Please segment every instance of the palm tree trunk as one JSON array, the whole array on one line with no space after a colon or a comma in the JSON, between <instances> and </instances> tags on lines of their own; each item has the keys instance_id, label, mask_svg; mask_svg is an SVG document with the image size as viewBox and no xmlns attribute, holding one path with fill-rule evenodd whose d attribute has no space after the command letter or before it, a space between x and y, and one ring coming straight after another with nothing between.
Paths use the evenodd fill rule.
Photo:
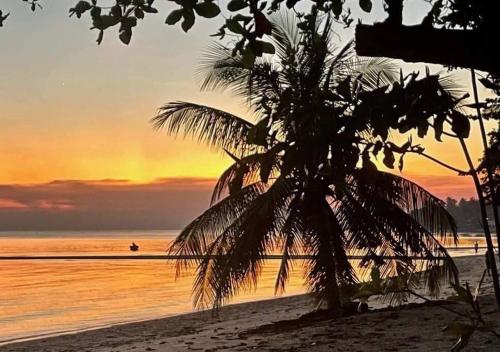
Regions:
<instances>
[{"instance_id":1,"label":"palm tree trunk","mask_svg":"<svg viewBox=\"0 0 500 352\"><path fill-rule=\"evenodd\" d=\"M326 302L328 311L334 316L337 317L342 315L341 292L337 280L337 266L335 261L335 257L332 245L329 238L331 234L327 232L323 232L319 238L319 250L318 263L323 269L324 274L320 279L320 285L324 290L321 298Z\"/></svg>"},{"instance_id":2,"label":"palm tree trunk","mask_svg":"<svg viewBox=\"0 0 500 352\"><path fill-rule=\"evenodd\" d=\"M487 151L489 147L488 144L486 132L482 115L481 110L479 106L479 101L477 85L476 81L475 70L471 68L471 77L474 97L478 119L480 127L483 145L485 152L485 165L487 172L487 182L493 199L495 199L495 194L496 190L493 183L494 178ZM499 216L498 207L492 202L493 213L495 225L495 229L497 241L497 246L500 245L500 218ZM500 250L498 254L500 256Z\"/></svg>"},{"instance_id":3,"label":"palm tree trunk","mask_svg":"<svg viewBox=\"0 0 500 352\"><path fill-rule=\"evenodd\" d=\"M338 317L342 316L342 307L340 289L338 284L335 270L333 270L328 281L329 281L329 286L327 291L327 295L326 299L328 311L332 313L333 316Z\"/></svg>"},{"instance_id":4,"label":"palm tree trunk","mask_svg":"<svg viewBox=\"0 0 500 352\"><path fill-rule=\"evenodd\" d=\"M308 217L309 222L317 229L317 257L314 263L315 268L314 274L317 287L316 292L320 293L320 297L327 305L327 309L331 315L338 317L342 315L342 305L340 288L338 282L337 273L338 267L335 254L335 248L332 240L335 230L331 221L331 214L332 210L326 201L324 195L320 194L316 197L311 197L309 207L306 211L310 213Z\"/></svg>"},{"instance_id":5,"label":"palm tree trunk","mask_svg":"<svg viewBox=\"0 0 500 352\"><path fill-rule=\"evenodd\" d=\"M473 163L466 145L464 139L460 138L459 140L469 166L476 190L480 206L481 218L485 235L487 246L487 257L489 261L495 296L497 304L498 311L500 315L500 287L498 277L498 271L494 252L494 248L489 227L485 199L483 195L481 186L479 178L476 172L475 172Z\"/></svg>"}]
</instances>

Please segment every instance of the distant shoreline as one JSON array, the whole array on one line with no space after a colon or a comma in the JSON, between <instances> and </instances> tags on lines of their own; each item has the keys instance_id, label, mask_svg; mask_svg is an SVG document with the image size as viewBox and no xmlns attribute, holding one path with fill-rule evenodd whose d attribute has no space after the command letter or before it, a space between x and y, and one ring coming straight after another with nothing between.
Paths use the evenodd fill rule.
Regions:
<instances>
[{"instance_id":1,"label":"distant shoreline","mask_svg":"<svg viewBox=\"0 0 500 352\"><path fill-rule=\"evenodd\" d=\"M5 260L5 261L32 260L168 260L191 259L195 260L204 258L204 255L179 255L157 254L110 255L95 255L91 254L85 255L0 255L0 261ZM446 251L460 251L475 250L475 247L471 246L467 247L462 247L446 247ZM263 259L272 260L278 260L282 259L282 255L278 254L263 255ZM304 255L299 254L290 256L290 259L298 260L311 259L311 255ZM361 255L348 255L347 258L353 260L361 260L365 257ZM407 258L402 256L382 256L381 259L394 259ZM418 256L412 256L408 258L417 260L422 258ZM480 246L477 250L486 250L487 246ZM445 260L442 258L435 258L438 260Z\"/></svg>"}]
</instances>

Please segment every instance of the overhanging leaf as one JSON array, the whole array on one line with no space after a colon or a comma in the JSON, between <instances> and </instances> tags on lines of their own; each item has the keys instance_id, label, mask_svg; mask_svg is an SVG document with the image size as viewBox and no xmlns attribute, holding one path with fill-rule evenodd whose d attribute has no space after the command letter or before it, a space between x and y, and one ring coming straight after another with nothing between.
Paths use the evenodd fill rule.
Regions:
<instances>
[{"instance_id":1,"label":"overhanging leaf","mask_svg":"<svg viewBox=\"0 0 500 352\"><path fill-rule=\"evenodd\" d=\"M165 23L169 25L173 25L177 23L182 17L183 13L183 9L176 9L171 12L166 19Z\"/></svg>"},{"instance_id":2,"label":"overhanging leaf","mask_svg":"<svg viewBox=\"0 0 500 352\"><path fill-rule=\"evenodd\" d=\"M234 12L241 10L244 8L248 6L248 4L243 0L232 0L228 3L227 7L229 11Z\"/></svg>"},{"instance_id":3,"label":"overhanging leaf","mask_svg":"<svg viewBox=\"0 0 500 352\"><path fill-rule=\"evenodd\" d=\"M463 138L468 138L470 133L470 127L471 129L469 118L463 114L456 111L454 111L451 116L452 122L452 130L458 137Z\"/></svg>"},{"instance_id":4,"label":"overhanging leaf","mask_svg":"<svg viewBox=\"0 0 500 352\"><path fill-rule=\"evenodd\" d=\"M195 16L193 10L187 10L183 12L183 16L184 20L182 21L181 26L184 31L184 32L188 32L190 28L194 25L195 21Z\"/></svg>"},{"instance_id":5,"label":"overhanging leaf","mask_svg":"<svg viewBox=\"0 0 500 352\"><path fill-rule=\"evenodd\" d=\"M209 1L205 1L200 3L196 4L195 9L196 13L201 16L207 18L211 18L215 17L220 14L220 9L217 4L214 3Z\"/></svg>"}]
</instances>

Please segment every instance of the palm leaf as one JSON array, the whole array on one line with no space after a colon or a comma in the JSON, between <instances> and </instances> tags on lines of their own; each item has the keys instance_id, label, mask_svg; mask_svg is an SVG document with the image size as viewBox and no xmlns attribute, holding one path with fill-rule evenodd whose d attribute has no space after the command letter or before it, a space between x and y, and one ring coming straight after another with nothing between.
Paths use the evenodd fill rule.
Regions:
<instances>
[{"instance_id":1,"label":"palm leaf","mask_svg":"<svg viewBox=\"0 0 500 352\"><path fill-rule=\"evenodd\" d=\"M233 56L231 50L218 42L212 42L208 48L204 53L203 57L197 70L197 75L202 77L201 90L210 90L225 89L237 82L246 79L251 71L244 63L241 58L241 56Z\"/></svg>"},{"instance_id":2,"label":"palm leaf","mask_svg":"<svg viewBox=\"0 0 500 352\"><path fill-rule=\"evenodd\" d=\"M352 76L358 76L357 80L363 89L368 90L376 89L382 86L387 86L392 84L398 80L398 69L393 60L382 58L355 58L349 66L349 71Z\"/></svg>"},{"instance_id":3,"label":"palm leaf","mask_svg":"<svg viewBox=\"0 0 500 352\"><path fill-rule=\"evenodd\" d=\"M381 173L376 177L370 175L371 183L367 185L365 177L361 176L354 188L356 196L349 197L350 205L358 211L350 215L355 217L361 221L351 223L351 226L368 227L372 234L367 234L360 230L351 232L355 238L351 238L351 242L358 247L365 249L366 255L366 260L374 260L382 269L384 275L405 275L418 269L423 269L430 274L426 276L428 289L431 293L436 294L439 290L439 283L444 280L456 280L457 271L455 266L442 244L435 238L435 233L444 240L451 230L452 237L456 240L456 226L453 220L444 208L441 201L413 183L400 177L385 173ZM421 260L408 260L398 261L398 270L394 272L394 263L381 263L377 261L377 256L386 255L380 248L388 249L396 256L421 256ZM367 237L372 243L365 243Z\"/></svg>"},{"instance_id":4,"label":"palm leaf","mask_svg":"<svg viewBox=\"0 0 500 352\"><path fill-rule=\"evenodd\" d=\"M280 92L280 85L278 71L278 67L270 61L265 58L258 58L253 67L249 68L240 55L233 56L232 51L225 47L219 43L213 43L206 52L204 58L199 66L197 74L202 77L201 90L207 90L228 89L238 95L243 97L251 104L265 96L278 96Z\"/></svg>"},{"instance_id":5,"label":"palm leaf","mask_svg":"<svg viewBox=\"0 0 500 352\"><path fill-rule=\"evenodd\" d=\"M451 235L451 239L456 246L458 242L457 226L455 220L446 209L444 202L414 182L399 176L381 171L379 177L392 183L400 196L392 198L405 212L409 214L420 224L430 232L439 236L442 241L446 241Z\"/></svg>"},{"instance_id":6,"label":"palm leaf","mask_svg":"<svg viewBox=\"0 0 500 352\"><path fill-rule=\"evenodd\" d=\"M169 135L177 135L181 134L195 138L199 141L207 143L211 147L222 149L226 149L242 153L248 150L249 146L247 143L248 132L255 126L252 123L234 115L211 107L185 102L175 102L167 104L160 108L158 115L152 119L152 123L155 129L165 129Z\"/></svg>"},{"instance_id":7,"label":"palm leaf","mask_svg":"<svg viewBox=\"0 0 500 352\"><path fill-rule=\"evenodd\" d=\"M261 271L265 254L275 249L277 236L283 225L284 214L287 210L290 193L290 187L284 179L278 179L266 192L255 198L242 214L236 219L208 246L206 256L199 265L193 292L194 303L198 307L206 307L211 305L215 310L242 289L248 289L255 287L257 279Z\"/></svg>"},{"instance_id":8,"label":"palm leaf","mask_svg":"<svg viewBox=\"0 0 500 352\"><path fill-rule=\"evenodd\" d=\"M290 256L299 254L304 246L302 242L303 227L300 207L301 201L300 197L296 196L290 203L285 222L281 231L282 257L279 270L277 274L275 286L275 294L283 293L289 277L290 270L292 265Z\"/></svg>"},{"instance_id":9,"label":"palm leaf","mask_svg":"<svg viewBox=\"0 0 500 352\"><path fill-rule=\"evenodd\" d=\"M213 205L184 228L171 245L168 250L169 254L181 256L200 256L208 253L208 246L251 206L252 202L260 196L265 190L264 185L258 182L242 188L240 192L231 195L225 198L218 203ZM182 271L190 268L192 264L200 262L200 259L182 259L177 260L177 265L176 276L178 277Z\"/></svg>"},{"instance_id":10,"label":"palm leaf","mask_svg":"<svg viewBox=\"0 0 500 352\"><path fill-rule=\"evenodd\" d=\"M211 201L211 205L216 203L224 196L231 193L231 186L233 182L237 182L244 186L259 180L263 182L267 183L269 178L276 176L279 172L279 164L281 157L277 152L280 148L273 148L264 153L256 153L245 156L228 167L219 178L213 190ZM267 179L263 181L263 170L267 170Z\"/></svg>"},{"instance_id":11,"label":"palm leaf","mask_svg":"<svg viewBox=\"0 0 500 352\"><path fill-rule=\"evenodd\" d=\"M297 19L295 16L291 16L288 12L283 12L271 18L273 26L272 41L275 46L278 57L280 61L285 61L294 57L298 49L301 36L297 24Z\"/></svg>"}]
</instances>

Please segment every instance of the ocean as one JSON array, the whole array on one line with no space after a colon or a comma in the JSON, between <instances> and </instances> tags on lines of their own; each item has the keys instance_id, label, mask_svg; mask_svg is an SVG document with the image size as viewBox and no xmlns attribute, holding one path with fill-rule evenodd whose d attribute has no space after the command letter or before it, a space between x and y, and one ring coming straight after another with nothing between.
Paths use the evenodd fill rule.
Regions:
<instances>
[{"instance_id":1,"label":"ocean","mask_svg":"<svg viewBox=\"0 0 500 352\"><path fill-rule=\"evenodd\" d=\"M193 273L187 273L175 281L175 263L167 260L142 260L0 260L0 344L26 339L97 328L116 324L164 317L194 311L191 298ZM72 256L87 255L163 255L169 243L180 231L161 231L112 231L90 232L0 232L0 256L25 256L58 255ZM275 279L279 264L279 260L269 260L264 269L256 291L242 293L230 303L236 303L273 298ZM301 271L298 265L293 271L285 295L291 295L305 292ZM462 236L461 246L470 247L477 240L484 245L481 237ZM473 250L466 248L450 252L454 256L472 254ZM141 247L137 254L130 252L129 246L133 241Z\"/></svg>"}]
</instances>

